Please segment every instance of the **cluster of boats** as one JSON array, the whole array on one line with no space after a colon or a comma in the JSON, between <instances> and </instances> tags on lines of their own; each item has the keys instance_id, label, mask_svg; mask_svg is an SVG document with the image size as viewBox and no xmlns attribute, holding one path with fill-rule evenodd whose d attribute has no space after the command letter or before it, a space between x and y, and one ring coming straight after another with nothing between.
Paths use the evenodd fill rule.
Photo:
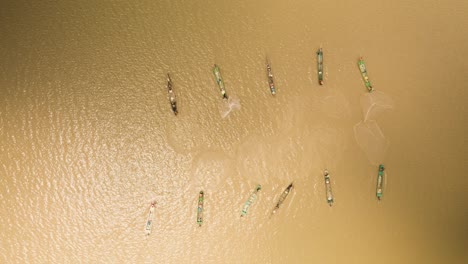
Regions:
<instances>
[{"instance_id":1,"label":"cluster of boats","mask_svg":"<svg viewBox=\"0 0 468 264\"><path fill-rule=\"evenodd\" d=\"M219 89L223 100L227 100L229 98L226 90L224 82L222 77L220 67L214 63L213 71L214 77ZM168 72L167 77L167 84L168 96L172 112L176 115L178 114L177 102L175 94L173 88L173 83ZM318 83L322 86L324 83L324 67L323 65L324 57L322 48L319 48L317 52L317 69ZM364 61L361 57L358 61L358 65L363 79L366 87L370 93L374 90L371 84L368 76L366 67ZM271 95L276 95L276 86L275 86L271 64L267 57L266 62L266 66L267 78L270 91Z\"/></svg>"},{"instance_id":2,"label":"cluster of boats","mask_svg":"<svg viewBox=\"0 0 468 264\"><path fill-rule=\"evenodd\" d=\"M213 73L223 100L229 99L221 73L220 67L215 64L213 68ZM176 115L178 114L177 101L173 88L173 84L170 76L168 72L167 77L167 84L168 96L172 112ZM240 216L243 217L247 215L249 209L256 200L262 187L259 183L244 204ZM324 68L323 64L324 58L322 47L317 52L317 69L318 83L322 86L324 83ZM366 88L370 92L374 91L368 76L366 66L361 56L357 63ZM323 173L325 182L326 196L327 203L331 206L334 202L333 194L332 192L330 175L327 169ZM267 58L266 60L266 67L267 79L270 93L275 96L277 91L274 81L271 64ZM272 211L270 216L276 214L280 207L293 189L293 183L290 183L281 194L277 202ZM204 198L204 194L203 190L199 192L197 208L197 223L200 227L203 222ZM376 195L379 200L383 197L383 188L384 166L380 164L378 174ZM150 207L144 233L148 236L151 232L156 203L157 202L152 202Z\"/></svg>"},{"instance_id":3,"label":"cluster of boats","mask_svg":"<svg viewBox=\"0 0 468 264\"><path fill-rule=\"evenodd\" d=\"M248 213L249 209L254 203L257 199L262 186L258 184L246 201L243 206L239 217L245 217ZM270 217L276 214L280 207L288 197L294 187L293 182L291 182L283 191L280 196L271 212ZM327 169L323 173L325 182L326 198L327 202L331 207L334 201L331 185L330 175ZM196 220L198 225L202 227L203 221L204 197L204 192L205 191L201 190L198 195L197 212L197 216ZM378 173L376 195L379 201L382 199L383 193L383 189L384 165L380 165ZM152 202L149 210L148 217L145 228L145 234L150 236L153 221L156 202Z\"/></svg>"}]
</instances>

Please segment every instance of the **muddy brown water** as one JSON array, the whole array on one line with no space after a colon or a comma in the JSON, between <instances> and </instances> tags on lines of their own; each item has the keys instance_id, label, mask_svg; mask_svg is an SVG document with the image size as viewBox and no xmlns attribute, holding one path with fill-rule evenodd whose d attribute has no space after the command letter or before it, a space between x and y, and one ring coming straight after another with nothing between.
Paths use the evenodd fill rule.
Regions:
<instances>
[{"instance_id":1,"label":"muddy brown water","mask_svg":"<svg viewBox=\"0 0 468 264\"><path fill-rule=\"evenodd\" d=\"M467 181L467 111L468 5L461 1L230 1L200 1L101 1L49 2L3 1L0 7L0 263L467 263L468 228ZM393 99L394 109L381 115L377 121L390 145L383 161L386 171L383 200L378 203L375 194L377 172L355 140L352 127L363 119L359 99L366 91L356 63L360 55L364 57L373 86ZM242 108L221 119L218 107L222 101L211 70L214 63L220 66L228 94L239 99ZM170 71L180 111L177 117L172 114L167 97L165 74ZM325 85L317 85L315 51L322 46L324 53ZM195 223L198 191L205 190L204 222L201 228ZM246 217L240 218L242 206L258 183L263 187ZM265 65L266 56L270 59L277 87L275 98L269 93ZM157 201L152 234L146 238L144 228L151 200ZM330 208L325 198L324 168L330 172L335 203ZM295 188L275 215L269 216L282 191L292 181Z\"/></svg>"}]
</instances>

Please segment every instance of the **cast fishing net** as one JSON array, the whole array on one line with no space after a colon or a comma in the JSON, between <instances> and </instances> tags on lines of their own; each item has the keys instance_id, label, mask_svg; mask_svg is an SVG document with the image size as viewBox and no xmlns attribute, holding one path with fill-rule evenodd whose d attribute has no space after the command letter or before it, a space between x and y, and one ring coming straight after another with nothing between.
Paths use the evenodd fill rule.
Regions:
<instances>
[{"instance_id":1,"label":"cast fishing net","mask_svg":"<svg viewBox=\"0 0 468 264\"><path fill-rule=\"evenodd\" d=\"M363 120L354 126L354 134L358 145L365 153L369 161L374 165L378 165L382 163L385 157L386 152L389 146L389 142L385 137L376 120L383 112L393 109L394 105L393 100L382 92L374 91L375 92L363 94L360 99L363 115Z\"/></svg>"},{"instance_id":2,"label":"cast fishing net","mask_svg":"<svg viewBox=\"0 0 468 264\"><path fill-rule=\"evenodd\" d=\"M235 96L229 96L229 98L222 101L219 105L219 112L222 118L224 118L228 116L231 112L236 110L240 110L241 107L239 98Z\"/></svg>"}]
</instances>

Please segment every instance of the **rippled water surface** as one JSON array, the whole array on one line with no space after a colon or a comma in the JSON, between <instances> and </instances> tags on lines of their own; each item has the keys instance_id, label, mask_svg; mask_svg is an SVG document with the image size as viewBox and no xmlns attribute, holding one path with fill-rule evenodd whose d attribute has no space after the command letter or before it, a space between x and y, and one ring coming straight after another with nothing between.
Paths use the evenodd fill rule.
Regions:
<instances>
[{"instance_id":1,"label":"rippled water surface","mask_svg":"<svg viewBox=\"0 0 468 264\"><path fill-rule=\"evenodd\" d=\"M467 4L460 1L239 1L174 1L91 1L59 2L3 1L0 14L0 263L467 263L468 221L466 162L468 55ZM369 144L377 154L371 156L361 147L372 140L357 143L353 128L364 119L360 99L366 91L356 62L363 55L375 89L392 99L393 107L371 122L381 131L379 140L389 146L380 153L378 144ZM212 72L213 63L219 64L228 94L239 100L241 106L222 119L220 112L222 100ZM377 201L375 194L378 167L374 165L376 155L386 167L383 201ZM166 75L170 72L180 112L176 117L171 111L166 88ZM318 85L315 51L322 46L324 53L325 85ZM240 217L242 206L258 183L263 187L246 217ZM152 234L145 237L144 228L151 201L157 201ZM325 198L324 169L329 170L335 202L330 208ZM198 191L205 191L203 226L195 224ZM265 61L270 60L277 88L276 97L269 93ZM270 214L285 187L292 181L295 187L275 215Z\"/></svg>"}]
</instances>

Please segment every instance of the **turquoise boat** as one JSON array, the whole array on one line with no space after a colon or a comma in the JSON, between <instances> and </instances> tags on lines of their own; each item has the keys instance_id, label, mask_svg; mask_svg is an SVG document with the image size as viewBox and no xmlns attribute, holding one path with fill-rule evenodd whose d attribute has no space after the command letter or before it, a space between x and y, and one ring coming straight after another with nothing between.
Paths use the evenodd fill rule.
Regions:
<instances>
[{"instance_id":1,"label":"turquoise boat","mask_svg":"<svg viewBox=\"0 0 468 264\"><path fill-rule=\"evenodd\" d=\"M250 207L255 201L257 199L258 193L261 189L261 185L259 184L254 191L249 197L247 201L246 201L244 205L241 213L241 217L246 216Z\"/></svg>"},{"instance_id":2,"label":"turquoise boat","mask_svg":"<svg viewBox=\"0 0 468 264\"><path fill-rule=\"evenodd\" d=\"M215 76L216 81L218 85L223 99L228 99L228 95L227 95L223 79L220 72L220 68L215 64L213 70L213 72Z\"/></svg>"}]
</instances>

